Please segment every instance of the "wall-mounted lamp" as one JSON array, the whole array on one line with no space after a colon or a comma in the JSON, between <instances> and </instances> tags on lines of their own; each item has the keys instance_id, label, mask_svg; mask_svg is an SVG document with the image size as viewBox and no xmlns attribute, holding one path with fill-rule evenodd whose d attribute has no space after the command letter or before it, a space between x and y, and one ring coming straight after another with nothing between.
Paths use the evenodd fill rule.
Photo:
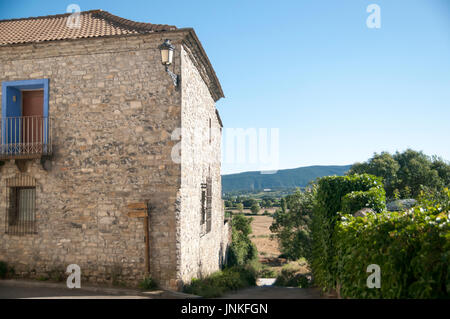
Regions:
<instances>
[{"instance_id":1,"label":"wall-mounted lamp","mask_svg":"<svg viewBox=\"0 0 450 319\"><path fill-rule=\"evenodd\" d=\"M175 87L179 87L180 77L171 71L169 69L169 65L171 65L173 60L173 52L175 48L171 43L169 39L166 39L163 44L162 43L159 47L161 54L161 59L162 63L165 67L166 72L167 72L172 79L175 86Z\"/></svg>"}]
</instances>

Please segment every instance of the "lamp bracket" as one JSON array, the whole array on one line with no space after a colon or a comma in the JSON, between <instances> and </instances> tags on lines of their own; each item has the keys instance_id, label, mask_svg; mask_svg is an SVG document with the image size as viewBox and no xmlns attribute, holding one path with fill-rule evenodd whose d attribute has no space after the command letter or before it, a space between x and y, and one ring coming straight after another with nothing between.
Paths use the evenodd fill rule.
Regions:
<instances>
[{"instance_id":1,"label":"lamp bracket","mask_svg":"<svg viewBox=\"0 0 450 319\"><path fill-rule=\"evenodd\" d=\"M168 65L166 65L165 68L166 71L172 79L174 86L178 88L180 83L180 76L174 73L169 69Z\"/></svg>"}]
</instances>

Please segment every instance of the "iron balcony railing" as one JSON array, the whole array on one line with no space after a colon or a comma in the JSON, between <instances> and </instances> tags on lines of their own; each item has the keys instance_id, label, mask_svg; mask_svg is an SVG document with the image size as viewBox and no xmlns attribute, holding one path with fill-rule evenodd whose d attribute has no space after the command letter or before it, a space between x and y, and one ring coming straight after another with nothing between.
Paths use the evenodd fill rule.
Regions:
<instances>
[{"instance_id":1,"label":"iron balcony railing","mask_svg":"<svg viewBox=\"0 0 450 319\"><path fill-rule=\"evenodd\" d=\"M0 159L15 159L38 158L52 153L52 120L50 117L40 116L22 116L20 117L6 117L1 119L1 136Z\"/></svg>"}]
</instances>

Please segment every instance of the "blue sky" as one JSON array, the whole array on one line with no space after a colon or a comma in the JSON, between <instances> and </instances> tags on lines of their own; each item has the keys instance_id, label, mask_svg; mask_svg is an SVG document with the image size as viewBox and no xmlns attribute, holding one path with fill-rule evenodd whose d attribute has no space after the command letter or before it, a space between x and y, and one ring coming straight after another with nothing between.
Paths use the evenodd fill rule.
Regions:
<instances>
[{"instance_id":1,"label":"blue sky","mask_svg":"<svg viewBox=\"0 0 450 319\"><path fill-rule=\"evenodd\" d=\"M145 22L171 24L181 27L194 27L215 69L226 96L217 105L226 128L280 128L279 169L311 165L347 164L368 159L374 152L403 150L409 147L450 159L450 0L348 0L210 1L95 1L48 1L0 0L0 19L64 13L68 4L76 3L84 10L101 9L128 19ZM369 4L378 4L381 9L381 29L369 29L366 25L367 14L366 9ZM223 173L258 169L250 164L223 164Z\"/></svg>"}]
</instances>

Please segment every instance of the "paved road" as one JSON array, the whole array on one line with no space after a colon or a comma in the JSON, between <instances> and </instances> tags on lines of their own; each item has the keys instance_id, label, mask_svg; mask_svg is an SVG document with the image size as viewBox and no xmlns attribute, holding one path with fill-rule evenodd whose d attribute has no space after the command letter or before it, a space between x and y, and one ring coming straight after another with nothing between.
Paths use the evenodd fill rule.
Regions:
<instances>
[{"instance_id":1,"label":"paved road","mask_svg":"<svg viewBox=\"0 0 450 319\"><path fill-rule=\"evenodd\" d=\"M0 280L0 299L32 298L47 299L149 299L183 299L198 298L198 296L191 295L178 292L162 290L146 291L142 291L134 289L100 286L83 286L79 289L68 289L64 283L42 282L30 280Z\"/></svg>"},{"instance_id":2,"label":"paved road","mask_svg":"<svg viewBox=\"0 0 450 319\"><path fill-rule=\"evenodd\" d=\"M314 288L292 288L286 287L264 286L254 287L241 290L227 294L222 297L224 299L311 299L334 298L331 296L322 296L319 290Z\"/></svg>"},{"instance_id":3,"label":"paved road","mask_svg":"<svg viewBox=\"0 0 450 319\"><path fill-rule=\"evenodd\" d=\"M32 281L0 281L0 299L15 299L19 298L40 299L127 299L166 298L173 299L195 298L195 296L173 292L153 291L155 292L142 292L126 289L99 288L89 289L70 289L61 284L44 283ZM226 294L221 298L228 299L234 298L239 299L305 299L334 298L334 296L322 296L317 288L291 288L266 285L261 286L253 287ZM260 284L272 284L268 279L267 282L262 281Z\"/></svg>"},{"instance_id":4,"label":"paved road","mask_svg":"<svg viewBox=\"0 0 450 319\"><path fill-rule=\"evenodd\" d=\"M79 289L45 287L5 286L0 284L0 299L34 298L45 299L144 299L148 297L143 296L121 295L113 294L109 294L102 292L95 292Z\"/></svg>"}]
</instances>

